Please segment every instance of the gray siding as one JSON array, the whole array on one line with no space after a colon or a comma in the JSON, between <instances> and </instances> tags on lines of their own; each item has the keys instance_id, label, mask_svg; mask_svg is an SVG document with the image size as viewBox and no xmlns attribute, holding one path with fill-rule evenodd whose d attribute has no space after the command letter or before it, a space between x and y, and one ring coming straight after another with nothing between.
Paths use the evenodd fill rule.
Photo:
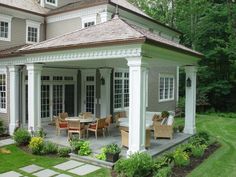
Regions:
<instances>
[{"instance_id":1,"label":"gray siding","mask_svg":"<svg viewBox=\"0 0 236 177\"><path fill-rule=\"evenodd\" d=\"M61 21L56 22L47 24L47 39L48 39L67 33L72 32L74 31L82 28L82 25L81 18L73 18L73 19Z\"/></svg>"},{"instance_id":2,"label":"gray siding","mask_svg":"<svg viewBox=\"0 0 236 177\"><path fill-rule=\"evenodd\" d=\"M176 105L176 95L177 97L176 88L177 83L176 78L176 67L161 67L163 68L157 67L154 67L150 68L148 79L148 94L149 92L148 99L148 106L147 111L156 112L160 112L166 110L170 111L171 110L175 110ZM159 75L162 74L169 74L174 75L175 81L174 89L175 93L174 97L175 99L172 101L159 102Z\"/></svg>"},{"instance_id":3,"label":"gray siding","mask_svg":"<svg viewBox=\"0 0 236 177\"><path fill-rule=\"evenodd\" d=\"M1 41L0 39L0 50L6 49L12 47L26 44L26 20L24 19L14 17L12 18L11 31L11 41ZM45 31L44 26L45 25L41 24L40 33L40 41L43 41L45 38Z\"/></svg>"}]
</instances>

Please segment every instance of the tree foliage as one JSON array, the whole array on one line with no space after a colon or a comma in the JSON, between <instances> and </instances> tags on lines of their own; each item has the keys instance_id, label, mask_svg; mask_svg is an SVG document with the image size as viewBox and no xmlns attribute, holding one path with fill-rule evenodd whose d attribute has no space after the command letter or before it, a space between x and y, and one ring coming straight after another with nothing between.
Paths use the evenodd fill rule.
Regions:
<instances>
[{"instance_id":1,"label":"tree foliage","mask_svg":"<svg viewBox=\"0 0 236 177\"><path fill-rule=\"evenodd\" d=\"M129 0L145 11L147 14L160 21L183 32L181 39L181 43L187 46L197 50L203 53L205 57L199 62L198 83L198 89L199 97L205 96L211 105L213 107L217 110L230 111L235 111L236 109L236 62L236 0Z\"/></svg>"}]
</instances>

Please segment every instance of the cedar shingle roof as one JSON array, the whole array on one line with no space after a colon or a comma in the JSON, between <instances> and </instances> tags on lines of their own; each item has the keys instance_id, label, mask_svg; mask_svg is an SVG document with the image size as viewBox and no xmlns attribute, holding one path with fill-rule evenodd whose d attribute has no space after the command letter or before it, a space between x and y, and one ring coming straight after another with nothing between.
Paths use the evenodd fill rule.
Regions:
<instances>
[{"instance_id":1,"label":"cedar shingle roof","mask_svg":"<svg viewBox=\"0 0 236 177\"><path fill-rule=\"evenodd\" d=\"M22 53L40 52L59 50L75 48L89 47L105 45L118 44L126 44L130 42L137 43L151 42L161 47L174 49L193 55L198 56L202 56L202 54L170 40L165 39L150 31L135 25L131 25L125 21L120 19L118 17L111 20L97 25L82 29L60 36L38 43L21 49Z\"/></svg>"},{"instance_id":2,"label":"cedar shingle roof","mask_svg":"<svg viewBox=\"0 0 236 177\"><path fill-rule=\"evenodd\" d=\"M37 0L0 0L0 5L4 6L8 6L13 8L20 9L25 11L29 11L30 12L44 15L48 13L49 10L40 6L40 4L35 1Z\"/></svg>"},{"instance_id":3,"label":"cedar shingle roof","mask_svg":"<svg viewBox=\"0 0 236 177\"><path fill-rule=\"evenodd\" d=\"M7 57L18 56L20 52L19 53L19 49L23 48L27 46L30 46L28 45L18 45L20 46L16 46L9 48L5 49L0 51L0 58Z\"/></svg>"}]
</instances>

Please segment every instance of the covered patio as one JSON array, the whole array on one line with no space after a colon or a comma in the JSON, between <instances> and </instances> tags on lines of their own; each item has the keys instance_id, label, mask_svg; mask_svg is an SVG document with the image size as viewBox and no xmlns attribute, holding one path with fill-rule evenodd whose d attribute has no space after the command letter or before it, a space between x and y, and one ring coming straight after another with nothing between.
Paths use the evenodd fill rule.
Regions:
<instances>
[{"instance_id":1,"label":"covered patio","mask_svg":"<svg viewBox=\"0 0 236 177\"><path fill-rule=\"evenodd\" d=\"M202 55L197 52L187 48L174 42L163 38L145 29L128 23L116 17L110 21L71 33L24 48L20 51L24 57L0 62L10 67L10 101L11 99L10 129L11 135L20 121L18 114L27 114L28 120L23 118L29 130L36 130L41 127L44 127L42 116L42 111L50 118L59 112L54 112L50 106L50 101L47 105L50 113L45 113L45 110L40 101L46 101L41 97L44 81L48 79L45 74L56 68L58 73L66 73L75 71L75 95L71 97L75 99L73 104L64 104L63 110L66 105L70 105L70 108L74 107L74 116L76 116L81 112L85 111L93 113L95 117L103 117L114 113L114 107L112 100L115 98L111 88L113 80L111 73L118 68L124 69L128 71L128 104L129 113L128 117L129 137L129 146L126 155L145 151L146 111L156 112L156 105L149 101L152 97L152 89L158 89L157 86L150 88L150 72L161 69L168 74L168 67L184 67L186 72L186 92L185 121L184 134L176 134L174 139L171 141L160 140L151 142L152 145L149 151L154 154L154 149L161 151L170 147L170 145L177 144L196 132L195 121L196 83L196 63ZM21 100L19 89L21 84L20 79L20 68L25 71L25 81L27 84L27 93L25 93L28 107L23 109L23 113L18 104ZM119 131L113 127L110 140L113 139L118 143L120 138L114 139L119 136ZM99 97L92 94L93 98L86 92L87 87L94 92L99 93ZM49 139L54 141L53 130L48 129ZM58 142L64 144L68 141L62 137L58 137ZM100 143L94 143L92 147L97 152ZM60 87L49 87L48 90L53 89L53 93L57 92ZM53 82L60 80L62 78L53 76ZM101 84L91 86L91 83L96 81ZM151 77L159 80L159 74ZM109 137L106 138L103 143L109 143ZM172 91L177 92L178 88L172 87ZM81 91L76 89L80 85ZM165 103L166 107L168 107L168 102ZM60 104L58 108L60 111Z\"/></svg>"}]
</instances>

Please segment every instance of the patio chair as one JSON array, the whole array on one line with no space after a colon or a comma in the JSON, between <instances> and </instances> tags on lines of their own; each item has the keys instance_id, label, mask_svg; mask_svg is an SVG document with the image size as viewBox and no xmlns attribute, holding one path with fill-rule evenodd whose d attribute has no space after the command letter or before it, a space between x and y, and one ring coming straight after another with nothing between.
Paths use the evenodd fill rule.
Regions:
<instances>
[{"instance_id":1,"label":"patio chair","mask_svg":"<svg viewBox=\"0 0 236 177\"><path fill-rule=\"evenodd\" d=\"M75 120L77 121L73 120L69 120L68 123L68 139L71 139L71 135L74 133L79 134L79 139L81 139L81 135L85 135L85 129L84 124L83 126L80 122L80 120Z\"/></svg>"},{"instance_id":2,"label":"patio chair","mask_svg":"<svg viewBox=\"0 0 236 177\"><path fill-rule=\"evenodd\" d=\"M63 113L59 113L59 119L60 117L61 121L65 121L65 117L66 119L68 117L68 113L66 112L61 112Z\"/></svg>"},{"instance_id":3,"label":"patio chair","mask_svg":"<svg viewBox=\"0 0 236 177\"><path fill-rule=\"evenodd\" d=\"M83 115L83 119L91 118L92 117L92 113L90 112L84 112Z\"/></svg>"},{"instance_id":4,"label":"patio chair","mask_svg":"<svg viewBox=\"0 0 236 177\"><path fill-rule=\"evenodd\" d=\"M95 133L95 136L97 140L97 135L98 131L102 131L104 138L105 136L105 127L106 121L105 123L106 118L100 118L102 119L98 119L96 123L90 124L88 125L87 132L87 139L90 131Z\"/></svg>"},{"instance_id":5,"label":"patio chair","mask_svg":"<svg viewBox=\"0 0 236 177\"><path fill-rule=\"evenodd\" d=\"M169 121L168 119L164 125L163 123L164 119L162 122L156 121L155 121L153 125L154 133L154 137L155 139L160 138L167 138L172 139L173 137L173 132L174 122L174 118L171 116L168 117ZM173 120L170 120L171 119Z\"/></svg>"},{"instance_id":6,"label":"patio chair","mask_svg":"<svg viewBox=\"0 0 236 177\"><path fill-rule=\"evenodd\" d=\"M54 118L56 125L56 132L57 136L60 135L61 130L66 130L67 132L68 128L68 122L64 120L62 122L61 119L57 116L52 117Z\"/></svg>"},{"instance_id":7,"label":"patio chair","mask_svg":"<svg viewBox=\"0 0 236 177\"><path fill-rule=\"evenodd\" d=\"M109 127L110 127L112 120L112 115L108 115L105 120L105 130L107 130L108 134L109 136L110 134Z\"/></svg>"},{"instance_id":8,"label":"patio chair","mask_svg":"<svg viewBox=\"0 0 236 177\"><path fill-rule=\"evenodd\" d=\"M127 131L121 130L121 145L128 148L129 144L129 132ZM151 146L150 139L151 135L151 131L150 129L146 129L146 136L145 147L148 148Z\"/></svg>"},{"instance_id":9,"label":"patio chair","mask_svg":"<svg viewBox=\"0 0 236 177\"><path fill-rule=\"evenodd\" d=\"M120 112L116 113L114 117L115 117L116 125L117 126L119 126L119 119L122 118L127 118L128 114L127 116L125 110L124 112Z\"/></svg>"}]
</instances>

